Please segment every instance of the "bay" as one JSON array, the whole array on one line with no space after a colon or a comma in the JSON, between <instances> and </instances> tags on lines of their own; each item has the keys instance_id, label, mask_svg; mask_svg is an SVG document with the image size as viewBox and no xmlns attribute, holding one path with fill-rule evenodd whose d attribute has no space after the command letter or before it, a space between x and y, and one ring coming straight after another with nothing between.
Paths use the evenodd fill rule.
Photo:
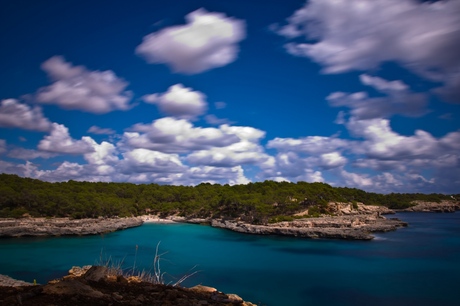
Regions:
<instances>
[{"instance_id":1,"label":"bay","mask_svg":"<svg viewBox=\"0 0 460 306\"><path fill-rule=\"evenodd\" d=\"M183 283L184 287L199 284L211 286L227 293L236 293L246 300L264 305L458 305L460 296L460 212L447 214L425 213L399 213L395 216L409 223L410 227L379 235L372 241L308 240L286 237L247 235L201 225L181 224L145 224L139 227L104 235L75 237L0 239L0 273L31 282L35 278L40 284L65 275L72 266L92 265L110 258L115 263L122 262L125 269L150 269L158 242L161 255L161 267L167 281L174 282L183 275L198 271Z\"/></svg>"}]
</instances>

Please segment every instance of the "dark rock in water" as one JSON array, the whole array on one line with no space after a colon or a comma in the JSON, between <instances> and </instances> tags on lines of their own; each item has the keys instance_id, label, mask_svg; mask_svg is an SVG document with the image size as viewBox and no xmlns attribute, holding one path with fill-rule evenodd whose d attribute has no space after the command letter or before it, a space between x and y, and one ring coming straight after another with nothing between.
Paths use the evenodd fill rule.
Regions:
<instances>
[{"instance_id":1,"label":"dark rock in water","mask_svg":"<svg viewBox=\"0 0 460 306\"><path fill-rule=\"evenodd\" d=\"M72 306L77 305L175 305L179 306L212 305L229 305L256 306L243 300L239 295L222 293L211 287L197 286L190 289L149 283L141 281L129 282L129 278L122 277L125 281L119 282L117 277L113 277L102 272L110 273L110 269L103 267L92 267L82 276L67 278L51 282L46 285L18 287L0 287L0 305L29 305L33 306L52 305Z\"/></svg>"}]
</instances>

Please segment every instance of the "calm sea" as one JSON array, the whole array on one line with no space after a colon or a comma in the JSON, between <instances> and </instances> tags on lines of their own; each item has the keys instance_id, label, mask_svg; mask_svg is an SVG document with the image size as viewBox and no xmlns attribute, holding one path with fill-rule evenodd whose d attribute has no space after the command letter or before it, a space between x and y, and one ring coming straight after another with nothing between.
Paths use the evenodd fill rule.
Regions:
<instances>
[{"instance_id":1,"label":"calm sea","mask_svg":"<svg viewBox=\"0 0 460 306\"><path fill-rule=\"evenodd\" d=\"M329 240L306 240L282 237L267 237L246 235L200 225L178 224L146 224L140 227L104 235L85 237L0 239L0 273L28 281L35 279L40 283L63 276L74 265L96 264L101 258L122 262L127 269L134 267L148 270L151 266L157 243L161 241L160 248L162 255L161 267L168 282L194 271L200 271L185 282L185 287L200 284L211 286L228 293L235 293L247 300L265 305L460 305L460 211L452 214L420 213L400 213L395 216L410 223L410 227L393 232L379 234L375 240L367 242Z\"/></svg>"}]
</instances>

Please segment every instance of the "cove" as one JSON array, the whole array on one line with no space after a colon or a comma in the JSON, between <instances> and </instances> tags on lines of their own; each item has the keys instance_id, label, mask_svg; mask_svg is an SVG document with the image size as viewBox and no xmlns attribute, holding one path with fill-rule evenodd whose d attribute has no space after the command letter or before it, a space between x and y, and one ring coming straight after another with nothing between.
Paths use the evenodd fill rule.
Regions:
<instances>
[{"instance_id":1,"label":"cove","mask_svg":"<svg viewBox=\"0 0 460 306\"><path fill-rule=\"evenodd\" d=\"M75 237L0 239L0 273L28 281L35 279L40 283L63 276L71 266L96 264L102 255L103 259L111 258L115 262L123 262L124 268L149 269L155 253L156 244L160 241L160 253L167 252L162 257L161 266L167 280L173 281L192 271L200 271L184 282L184 287L199 284L211 286L227 293L236 293L246 300L265 305L457 305L460 298L458 287L460 280L460 212L447 214L427 213L397 213L397 217L409 223L410 227L379 235L372 241L308 240L285 237L247 235L201 225L181 224L145 224L139 227L104 235Z\"/></svg>"}]
</instances>

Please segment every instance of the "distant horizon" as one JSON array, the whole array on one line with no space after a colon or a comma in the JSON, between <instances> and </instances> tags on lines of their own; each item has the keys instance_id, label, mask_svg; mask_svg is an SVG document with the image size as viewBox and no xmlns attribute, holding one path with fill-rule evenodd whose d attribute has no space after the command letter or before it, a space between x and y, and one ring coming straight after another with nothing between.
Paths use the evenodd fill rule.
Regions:
<instances>
[{"instance_id":1,"label":"distant horizon","mask_svg":"<svg viewBox=\"0 0 460 306\"><path fill-rule=\"evenodd\" d=\"M108 182L191 186L205 183L234 185L267 181L322 182L332 186L354 188L377 193L423 193L460 194L460 6L460 0L434 1L410 0L327 0L247 1L175 0L164 3L153 1L48 1L24 3L12 0L6 0L0 13L0 36L5 47L0 50L0 172L53 182L69 181Z\"/></svg>"}]
</instances>

